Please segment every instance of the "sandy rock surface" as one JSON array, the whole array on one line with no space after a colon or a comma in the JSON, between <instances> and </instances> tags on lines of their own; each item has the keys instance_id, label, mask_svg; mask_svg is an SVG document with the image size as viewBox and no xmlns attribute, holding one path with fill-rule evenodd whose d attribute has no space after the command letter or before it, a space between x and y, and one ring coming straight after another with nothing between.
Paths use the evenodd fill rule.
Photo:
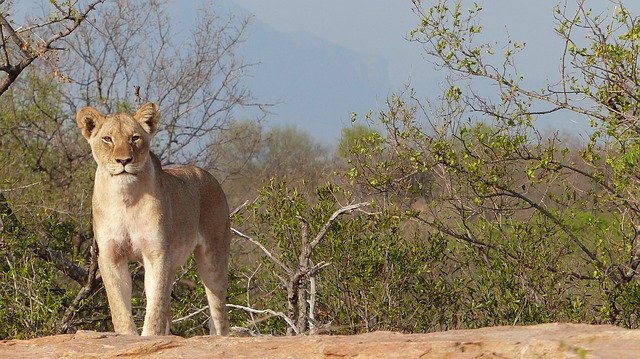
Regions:
<instances>
[{"instance_id":1,"label":"sandy rock surface","mask_svg":"<svg viewBox=\"0 0 640 359\"><path fill-rule=\"evenodd\" d=\"M140 337L83 331L75 334L53 336L27 340L10 340L0 341L0 358L40 359L53 358L369 358L640 358L640 330L629 330L613 326L601 326L578 324L544 324L532 326L496 327L471 330L462 330L423 334L402 334L390 332L379 332L350 336L250 337L195 337L187 339L173 336L161 337Z\"/></svg>"}]
</instances>

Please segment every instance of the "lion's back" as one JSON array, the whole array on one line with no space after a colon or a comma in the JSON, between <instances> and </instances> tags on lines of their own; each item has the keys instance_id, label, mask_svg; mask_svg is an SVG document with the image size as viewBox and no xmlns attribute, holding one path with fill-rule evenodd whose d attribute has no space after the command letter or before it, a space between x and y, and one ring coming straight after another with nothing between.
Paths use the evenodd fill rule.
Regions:
<instances>
[{"instance_id":1,"label":"lion's back","mask_svg":"<svg viewBox=\"0 0 640 359\"><path fill-rule=\"evenodd\" d=\"M181 166L179 167L172 167L164 169L165 179L163 180L164 186L173 203L178 203L182 202L185 206L194 207L199 206L199 212L203 221L223 222L229 217L229 210L226 198L219 182L208 171L196 166Z\"/></svg>"}]
</instances>

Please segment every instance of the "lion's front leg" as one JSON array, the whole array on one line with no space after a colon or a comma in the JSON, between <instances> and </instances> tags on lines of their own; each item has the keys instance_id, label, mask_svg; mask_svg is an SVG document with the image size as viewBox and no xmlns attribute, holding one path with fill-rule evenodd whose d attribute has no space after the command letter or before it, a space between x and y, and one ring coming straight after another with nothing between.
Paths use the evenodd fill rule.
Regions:
<instances>
[{"instance_id":1,"label":"lion's front leg","mask_svg":"<svg viewBox=\"0 0 640 359\"><path fill-rule=\"evenodd\" d=\"M98 263L101 275L108 299L114 329L116 333L123 334L138 335L137 330L133 318L131 310L131 301L132 283L131 276L128 269L128 264L126 260L115 260L107 256L108 251L104 250L99 256Z\"/></svg>"},{"instance_id":2,"label":"lion's front leg","mask_svg":"<svg viewBox=\"0 0 640 359\"><path fill-rule=\"evenodd\" d=\"M145 276L144 280L146 297L147 302L146 307L146 311L142 334L144 336L163 335L167 334L170 319L169 314L169 308L172 280L172 276L170 272L168 260L163 256L154 258L144 258Z\"/></svg>"}]
</instances>

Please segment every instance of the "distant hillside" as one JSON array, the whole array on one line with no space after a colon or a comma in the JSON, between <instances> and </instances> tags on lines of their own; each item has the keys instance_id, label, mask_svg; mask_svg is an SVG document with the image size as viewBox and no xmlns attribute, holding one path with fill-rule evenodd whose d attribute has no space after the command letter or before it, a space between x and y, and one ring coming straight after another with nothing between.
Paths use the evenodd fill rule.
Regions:
<instances>
[{"instance_id":1,"label":"distant hillside","mask_svg":"<svg viewBox=\"0 0 640 359\"><path fill-rule=\"evenodd\" d=\"M317 37L308 33L281 33L254 18L246 42L243 46L245 60L261 63L252 69L252 76L246 83L258 100L278 103L268 121L274 124L296 124L310 132L313 136L324 142L333 143L339 138L342 126L349 124L352 111L362 115L370 110L375 110L387 97L390 87L387 62L382 58L358 53Z\"/></svg>"},{"instance_id":2,"label":"distant hillside","mask_svg":"<svg viewBox=\"0 0 640 359\"><path fill-rule=\"evenodd\" d=\"M350 124L350 113L362 114L382 107L391 90L387 61L381 57L359 53L305 32L283 33L253 17L246 35L246 42L241 45L241 55L245 62L258 64L249 70L249 76L244 83L258 101L276 103L266 124L295 124L326 144L335 144L340 136L342 126ZM170 10L178 25L173 29L178 38L189 33L189 29L194 23L194 15L200 11L204 3L173 0L170 4ZM217 12L230 13L240 18L251 15L249 11L229 0L218 0L213 7ZM235 113L239 117L250 116L250 113Z\"/></svg>"}]
</instances>

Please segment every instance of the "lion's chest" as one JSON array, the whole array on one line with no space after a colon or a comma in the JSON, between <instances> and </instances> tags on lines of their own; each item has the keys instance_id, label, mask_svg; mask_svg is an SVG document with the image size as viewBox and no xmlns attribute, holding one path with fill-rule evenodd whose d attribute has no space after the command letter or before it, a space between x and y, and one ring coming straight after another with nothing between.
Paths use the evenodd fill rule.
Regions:
<instances>
[{"instance_id":1,"label":"lion's chest","mask_svg":"<svg viewBox=\"0 0 640 359\"><path fill-rule=\"evenodd\" d=\"M136 206L128 206L123 203L113 203L107 208L100 209L100 218L94 218L94 227L99 247L101 252L107 252L117 257L141 262L143 255L161 249L165 245L164 234L165 230L161 226L162 220L159 205L151 201L139 202Z\"/></svg>"}]
</instances>

